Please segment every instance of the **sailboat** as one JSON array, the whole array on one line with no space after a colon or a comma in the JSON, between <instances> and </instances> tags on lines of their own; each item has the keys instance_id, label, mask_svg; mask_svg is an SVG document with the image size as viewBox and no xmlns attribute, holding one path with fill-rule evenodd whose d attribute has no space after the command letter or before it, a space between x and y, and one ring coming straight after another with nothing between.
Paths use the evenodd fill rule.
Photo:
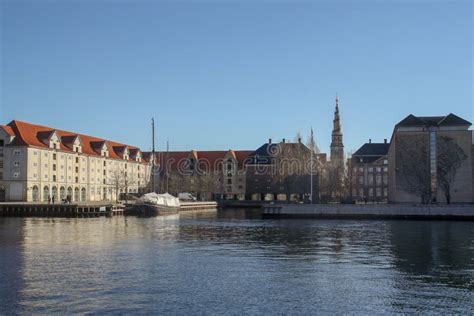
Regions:
<instances>
[{"instance_id":1,"label":"sailboat","mask_svg":"<svg viewBox=\"0 0 474 316\"><path fill-rule=\"evenodd\" d=\"M180 210L180 202L178 198L173 196L169 193L159 194L155 192L155 142L154 123L154 119L152 119L152 159L151 157L152 165L152 192L146 194L139 198L134 205L127 207L124 211L124 215L149 216L158 216L178 214Z\"/></svg>"}]
</instances>

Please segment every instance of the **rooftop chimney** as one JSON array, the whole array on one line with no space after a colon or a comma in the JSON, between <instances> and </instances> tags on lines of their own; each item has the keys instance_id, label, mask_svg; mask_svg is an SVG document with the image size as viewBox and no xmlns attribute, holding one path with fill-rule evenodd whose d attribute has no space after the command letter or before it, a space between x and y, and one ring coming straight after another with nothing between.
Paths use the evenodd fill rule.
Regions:
<instances>
[{"instance_id":1,"label":"rooftop chimney","mask_svg":"<svg viewBox=\"0 0 474 316\"><path fill-rule=\"evenodd\" d=\"M369 144L373 142L371 141L373 140L369 139Z\"/></svg>"},{"instance_id":2,"label":"rooftop chimney","mask_svg":"<svg viewBox=\"0 0 474 316\"><path fill-rule=\"evenodd\" d=\"M271 144L272 142L272 138L269 138L268 143Z\"/></svg>"},{"instance_id":3,"label":"rooftop chimney","mask_svg":"<svg viewBox=\"0 0 474 316\"><path fill-rule=\"evenodd\" d=\"M302 140L301 137L298 138L298 143L302 144L301 143Z\"/></svg>"},{"instance_id":4,"label":"rooftop chimney","mask_svg":"<svg viewBox=\"0 0 474 316\"><path fill-rule=\"evenodd\" d=\"M384 139L384 143L387 144L387 139Z\"/></svg>"},{"instance_id":5,"label":"rooftop chimney","mask_svg":"<svg viewBox=\"0 0 474 316\"><path fill-rule=\"evenodd\" d=\"M285 143L286 141L285 137L284 139L283 137L282 142Z\"/></svg>"}]
</instances>

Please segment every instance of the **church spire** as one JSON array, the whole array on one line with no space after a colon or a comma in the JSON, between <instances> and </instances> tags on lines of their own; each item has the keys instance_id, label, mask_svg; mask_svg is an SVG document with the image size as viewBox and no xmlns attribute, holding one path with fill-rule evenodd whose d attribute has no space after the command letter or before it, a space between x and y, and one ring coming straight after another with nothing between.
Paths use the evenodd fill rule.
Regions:
<instances>
[{"instance_id":1,"label":"church spire","mask_svg":"<svg viewBox=\"0 0 474 316\"><path fill-rule=\"evenodd\" d=\"M343 136L341 128L341 125L339 109L339 100L337 94L336 95L335 103L336 101L333 123L332 139L331 148L331 161L338 165L340 165L343 169L344 165L344 153Z\"/></svg>"}]
</instances>

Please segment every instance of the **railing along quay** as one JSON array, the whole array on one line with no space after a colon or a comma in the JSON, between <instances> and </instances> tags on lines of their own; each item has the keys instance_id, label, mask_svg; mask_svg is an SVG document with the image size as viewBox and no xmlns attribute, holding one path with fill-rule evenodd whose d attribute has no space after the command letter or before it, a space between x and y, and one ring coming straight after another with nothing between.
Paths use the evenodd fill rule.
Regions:
<instances>
[{"instance_id":1,"label":"railing along quay","mask_svg":"<svg viewBox=\"0 0 474 316\"><path fill-rule=\"evenodd\" d=\"M217 210L218 205L217 202L213 201L208 201L210 202L181 202L180 205L180 211L194 211L213 210Z\"/></svg>"},{"instance_id":2,"label":"railing along quay","mask_svg":"<svg viewBox=\"0 0 474 316\"><path fill-rule=\"evenodd\" d=\"M123 209L117 208L110 204L99 204L95 203L91 204L52 204L40 203L36 204L32 203L0 203L0 216L5 217L25 216L26 217L39 217L43 216L52 217L95 217L102 216L123 215Z\"/></svg>"}]
</instances>

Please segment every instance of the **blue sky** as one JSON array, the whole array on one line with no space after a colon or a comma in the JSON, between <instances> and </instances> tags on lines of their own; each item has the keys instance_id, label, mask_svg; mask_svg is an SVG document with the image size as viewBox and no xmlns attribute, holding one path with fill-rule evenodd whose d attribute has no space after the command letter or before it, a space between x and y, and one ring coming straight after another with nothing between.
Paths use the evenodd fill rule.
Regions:
<instances>
[{"instance_id":1,"label":"blue sky","mask_svg":"<svg viewBox=\"0 0 474 316\"><path fill-rule=\"evenodd\" d=\"M339 95L346 151L356 149L370 138L377 142L390 137L394 124L410 113L417 115L442 115L452 112L473 122L473 30L473 6L471 1L176 1L16 1L2 0L1 5L1 78L0 116L2 124L17 119L98 136L139 146L145 150L150 148L150 117L155 116L158 145L162 150L169 139L171 150L208 149L255 149L268 139L293 138L298 131L308 136L311 125L322 151L329 151L335 95Z\"/></svg>"}]
</instances>

